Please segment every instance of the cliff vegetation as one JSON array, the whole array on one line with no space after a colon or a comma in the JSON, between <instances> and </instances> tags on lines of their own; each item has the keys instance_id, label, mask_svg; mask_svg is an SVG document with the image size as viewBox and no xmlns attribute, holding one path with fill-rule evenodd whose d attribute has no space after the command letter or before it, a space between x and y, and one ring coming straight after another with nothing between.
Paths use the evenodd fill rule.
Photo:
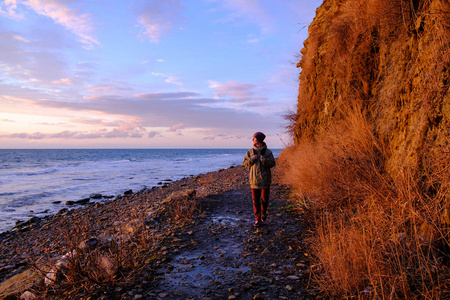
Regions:
<instances>
[{"instance_id":1,"label":"cliff vegetation","mask_svg":"<svg viewBox=\"0 0 450 300\"><path fill-rule=\"evenodd\" d=\"M410 298L441 299L450 297L449 241L450 227L450 93L450 2L443 0L325 0L317 10L315 18L309 27L309 35L301 51L302 57L297 67L301 68L297 111L292 124L293 144L279 155L285 180L293 187L295 199L301 204L312 233L309 241L316 260L314 284L330 297Z\"/></svg>"}]
</instances>

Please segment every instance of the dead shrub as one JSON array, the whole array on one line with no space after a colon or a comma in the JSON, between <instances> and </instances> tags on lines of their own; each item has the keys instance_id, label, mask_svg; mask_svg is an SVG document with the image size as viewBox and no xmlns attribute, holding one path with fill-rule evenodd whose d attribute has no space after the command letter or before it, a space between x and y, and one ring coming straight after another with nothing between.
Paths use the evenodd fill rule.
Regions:
<instances>
[{"instance_id":1,"label":"dead shrub","mask_svg":"<svg viewBox=\"0 0 450 300\"><path fill-rule=\"evenodd\" d=\"M92 225L92 216L80 210L69 214L66 218L64 226L54 226L52 234L51 251L53 255L46 258L41 255L44 245L40 245L40 249L31 249L27 257L31 264L45 279L42 285L35 287L40 299L53 299L56 295L62 299L77 299L86 292L93 297L101 294L114 286L126 286L135 282L138 276L143 276L151 270L153 262L151 258L156 255L160 242L160 238L158 234L147 226L144 211L137 209L124 211L119 207L115 207L115 217L108 220L112 224L99 231L98 227ZM62 257L53 257L57 253Z\"/></svg>"},{"instance_id":2,"label":"dead shrub","mask_svg":"<svg viewBox=\"0 0 450 300\"><path fill-rule=\"evenodd\" d=\"M170 195L161 203L163 210L165 210L169 218L173 220L180 221L190 221L200 210L199 204L196 200L196 190L191 189L175 192Z\"/></svg>"}]
</instances>

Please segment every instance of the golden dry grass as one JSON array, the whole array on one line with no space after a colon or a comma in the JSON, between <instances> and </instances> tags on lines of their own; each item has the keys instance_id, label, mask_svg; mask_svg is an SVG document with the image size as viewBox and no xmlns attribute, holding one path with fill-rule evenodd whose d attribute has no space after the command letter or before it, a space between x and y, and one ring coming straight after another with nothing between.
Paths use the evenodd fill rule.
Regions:
<instances>
[{"instance_id":1,"label":"golden dry grass","mask_svg":"<svg viewBox=\"0 0 450 300\"><path fill-rule=\"evenodd\" d=\"M445 180L450 163L450 156L445 162L440 161L441 172L434 173L437 177L427 183L417 177L415 170L405 172L394 182L381 168L386 154L371 132L360 110L356 110L332 130L323 133L313 141L306 141L283 151L279 159L279 166L283 173L285 181L293 187L309 218L313 231L310 241L318 263L314 271L316 285L331 297L351 297L408 298L423 297L433 299L449 292L443 285L447 283L450 274L446 262L448 258L448 224L443 223L445 199L449 184L441 185L433 197L428 196L430 185Z\"/></svg>"},{"instance_id":2,"label":"golden dry grass","mask_svg":"<svg viewBox=\"0 0 450 300\"><path fill-rule=\"evenodd\" d=\"M355 0L351 1L325 1L309 29L309 35L302 53L298 107L295 124L291 126L295 144L282 152L279 158L279 168L283 174L283 180L292 185L294 199L302 204L313 233L310 240L317 263L314 269L314 281L319 288L332 298L444 299L450 295L450 246L449 242L450 228L450 100L450 5L449 1L433 0L418 1L414 0Z\"/></svg>"}]
</instances>

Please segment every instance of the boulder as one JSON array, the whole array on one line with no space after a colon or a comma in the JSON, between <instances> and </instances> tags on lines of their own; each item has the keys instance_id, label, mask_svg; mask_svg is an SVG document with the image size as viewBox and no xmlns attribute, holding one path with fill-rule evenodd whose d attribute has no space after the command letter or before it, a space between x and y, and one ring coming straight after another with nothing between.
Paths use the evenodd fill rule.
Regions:
<instances>
[{"instance_id":1,"label":"boulder","mask_svg":"<svg viewBox=\"0 0 450 300\"><path fill-rule=\"evenodd\" d=\"M85 198L83 199L82 199L75 201L75 204L83 205L88 203L89 201L90 203L90 198Z\"/></svg>"}]
</instances>

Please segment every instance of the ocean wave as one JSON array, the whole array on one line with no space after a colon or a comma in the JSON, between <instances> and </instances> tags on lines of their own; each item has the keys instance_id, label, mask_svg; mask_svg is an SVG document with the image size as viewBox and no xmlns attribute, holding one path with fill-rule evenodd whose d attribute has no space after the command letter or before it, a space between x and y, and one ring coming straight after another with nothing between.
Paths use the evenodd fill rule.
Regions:
<instances>
[{"instance_id":1,"label":"ocean wave","mask_svg":"<svg viewBox=\"0 0 450 300\"><path fill-rule=\"evenodd\" d=\"M21 218L29 214L30 210L56 209L53 201L81 199L95 193L114 195L119 195L125 190L139 190L151 186L157 186L158 182L167 179L175 180L228 167L232 165L241 164L246 150L186 149L151 150L53 150L25 151L24 160L16 165L16 169L1 170L0 179L3 189L0 195L0 202L7 204L2 208L16 209L15 214ZM7 223L0 221L0 232L3 227Z\"/></svg>"},{"instance_id":2,"label":"ocean wave","mask_svg":"<svg viewBox=\"0 0 450 300\"><path fill-rule=\"evenodd\" d=\"M0 197L3 196L11 196L17 193L11 192L2 192L4 193L0 193Z\"/></svg>"},{"instance_id":3,"label":"ocean wave","mask_svg":"<svg viewBox=\"0 0 450 300\"><path fill-rule=\"evenodd\" d=\"M54 173L58 171L58 169L56 168L50 168L48 169L42 170L30 172L24 172L25 175L30 176L40 175Z\"/></svg>"}]
</instances>

